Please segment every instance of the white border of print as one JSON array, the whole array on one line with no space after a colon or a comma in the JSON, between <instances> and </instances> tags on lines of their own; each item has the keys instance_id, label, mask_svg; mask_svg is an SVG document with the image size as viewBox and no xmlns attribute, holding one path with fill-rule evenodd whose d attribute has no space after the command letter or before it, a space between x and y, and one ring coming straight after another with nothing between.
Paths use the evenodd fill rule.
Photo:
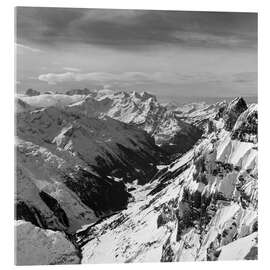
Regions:
<instances>
[{"instance_id":1,"label":"white border of print","mask_svg":"<svg viewBox=\"0 0 270 270\"><path fill-rule=\"evenodd\" d=\"M154 267L158 270L163 268L178 269L180 267L191 269L230 269L238 268L251 269L258 268L262 269L270 266L269 245L270 247L269 230L270 226L269 222L270 218L268 207L270 204L269 200L270 182L269 174L270 150L269 144L270 140L270 130L269 119L270 115L269 80L269 52L270 48L269 35L270 16L269 1L265 0L256 1L252 0L228 0L224 1L210 0L188 0L184 1L174 0L165 1L143 0L132 1L116 0L102 0L96 1L78 0L74 1L50 0L45 1L35 0L25 0L17 1L9 0L1 3L1 70L1 110L0 119L1 135L0 144L1 170L0 181L1 191L0 196L1 200L0 243L0 263L2 269L15 269L14 260L13 202L14 184L14 92L14 6L34 6L103 8L156 9L214 11L226 11L259 12L259 132L259 261L217 262L198 262L194 263L186 262L181 263L139 264L95 265L73 266L53 266L53 269L80 269L77 267L84 267L84 269L94 269L102 270L108 267L113 270L130 269L137 269L138 265L142 270ZM43 269L42 266L35 266L30 269ZM23 269L28 269L28 267L19 267Z\"/></svg>"}]
</instances>

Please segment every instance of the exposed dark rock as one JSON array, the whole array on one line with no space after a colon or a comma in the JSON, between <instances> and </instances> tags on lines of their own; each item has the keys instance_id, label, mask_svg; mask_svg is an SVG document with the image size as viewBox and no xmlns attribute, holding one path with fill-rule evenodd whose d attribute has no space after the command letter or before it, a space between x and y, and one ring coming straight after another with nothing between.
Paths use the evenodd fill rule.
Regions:
<instances>
[{"instance_id":1,"label":"exposed dark rock","mask_svg":"<svg viewBox=\"0 0 270 270\"><path fill-rule=\"evenodd\" d=\"M247 255L246 255L244 259L247 260L257 260L258 258L258 248L259 247L256 246L252 247Z\"/></svg>"},{"instance_id":2,"label":"exposed dark rock","mask_svg":"<svg viewBox=\"0 0 270 270\"><path fill-rule=\"evenodd\" d=\"M55 199L45 192L43 191L42 190L39 194L41 198L46 204L58 219L64 226L68 227L69 225L69 221L67 216L65 212L61 207L56 199Z\"/></svg>"},{"instance_id":3,"label":"exposed dark rock","mask_svg":"<svg viewBox=\"0 0 270 270\"><path fill-rule=\"evenodd\" d=\"M163 174L161 174L159 178L159 182L155 188L148 193L148 195L154 195L164 189L165 187L169 185L172 179L173 179L182 173L187 169L190 167L190 163L188 162L173 172L165 170Z\"/></svg>"},{"instance_id":4,"label":"exposed dark rock","mask_svg":"<svg viewBox=\"0 0 270 270\"><path fill-rule=\"evenodd\" d=\"M221 250L216 250L213 246L211 242L209 249L208 247L207 252L207 261L214 261L218 260L218 258L221 252Z\"/></svg>"},{"instance_id":5,"label":"exposed dark rock","mask_svg":"<svg viewBox=\"0 0 270 270\"><path fill-rule=\"evenodd\" d=\"M151 147L148 146L149 152L139 149L136 151L130 149L120 144L116 144L119 148L119 153L121 154L117 159L108 152L106 154L106 159L111 161L107 162L103 157L97 156L96 158L97 166L92 166L101 176L105 177L109 175L119 178L123 178L123 182L131 182L137 179L139 184L144 184L150 180L157 172L156 164L158 164L158 161L162 159L161 155L162 151L151 152ZM157 149L154 145L152 149Z\"/></svg>"},{"instance_id":6,"label":"exposed dark rock","mask_svg":"<svg viewBox=\"0 0 270 270\"><path fill-rule=\"evenodd\" d=\"M172 207L168 204L166 204L162 206L161 213L160 213L157 219L157 227L158 229L161 225L162 226L170 221L174 220L175 219L175 215L173 207Z\"/></svg>"},{"instance_id":7,"label":"exposed dark rock","mask_svg":"<svg viewBox=\"0 0 270 270\"><path fill-rule=\"evenodd\" d=\"M40 212L35 207L31 206L29 207L25 202L21 201L20 201L16 203L15 210L15 219L18 220L22 219L23 220L28 221L35 225L39 227L45 228L47 227L45 219L42 216Z\"/></svg>"},{"instance_id":8,"label":"exposed dark rock","mask_svg":"<svg viewBox=\"0 0 270 270\"><path fill-rule=\"evenodd\" d=\"M227 107L227 106L226 102L225 104L222 104L224 105L220 107L214 118L216 120L221 119L219 118L223 117L225 111Z\"/></svg>"},{"instance_id":9,"label":"exposed dark rock","mask_svg":"<svg viewBox=\"0 0 270 270\"><path fill-rule=\"evenodd\" d=\"M200 139L203 133L204 132L200 129L194 126L191 125L190 132L186 133L184 133L181 131L179 132L170 140L161 144L161 149L165 152L170 155L172 155L172 158L176 157L173 155L178 154L176 155L182 154L186 152L191 149L194 144Z\"/></svg>"},{"instance_id":10,"label":"exposed dark rock","mask_svg":"<svg viewBox=\"0 0 270 270\"><path fill-rule=\"evenodd\" d=\"M240 141L247 142L252 142L256 143L257 142L258 126L258 114L257 110L252 111L247 117L237 128L233 130L231 135L232 139L236 139Z\"/></svg>"},{"instance_id":11,"label":"exposed dark rock","mask_svg":"<svg viewBox=\"0 0 270 270\"><path fill-rule=\"evenodd\" d=\"M246 103L244 99L241 97L237 97L239 98L236 98L232 101L230 103L227 108L223 113L223 117L225 122L224 128L228 131L231 131L233 128L239 116L248 108Z\"/></svg>"},{"instance_id":12,"label":"exposed dark rock","mask_svg":"<svg viewBox=\"0 0 270 270\"><path fill-rule=\"evenodd\" d=\"M126 191L126 188L123 182L118 182L114 181L108 177L100 178L82 169L80 169L72 178L67 175L64 176L65 182L68 188L69 188L78 195L82 202L94 210L97 216L102 216L107 212L114 211L118 211L123 209L127 206L128 200L131 195Z\"/></svg>"},{"instance_id":13,"label":"exposed dark rock","mask_svg":"<svg viewBox=\"0 0 270 270\"><path fill-rule=\"evenodd\" d=\"M254 232L258 231L258 221L255 221L252 227L252 232Z\"/></svg>"},{"instance_id":14,"label":"exposed dark rock","mask_svg":"<svg viewBox=\"0 0 270 270\"><path fill-rule=\"evenodd\" d=\"M164 245L163 244L162 251L161 262L170 262L174 261L174 252L171 246L170 242L170 238L168 238Z\"/></svg>"}]
</instances>

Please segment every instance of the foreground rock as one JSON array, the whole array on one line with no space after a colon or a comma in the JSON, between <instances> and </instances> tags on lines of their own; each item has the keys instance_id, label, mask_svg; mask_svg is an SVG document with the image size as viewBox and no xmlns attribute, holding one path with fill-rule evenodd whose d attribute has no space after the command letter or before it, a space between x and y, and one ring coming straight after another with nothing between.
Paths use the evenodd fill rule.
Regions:
<instances>
[{"instance_id":1,"label":"foreground rock","mask_svg":"<svg viewBox=\"0 0 270 270\"><path fill-rule=\"evenodd\" d=\"M58 231L46 230L35 226L29 222L20 220L15 222L16 238L16 265L41 265L64 264L76 264L80 263L80 258L76 249L72 243L68 240L64 233Z\"/></svg>"}]
</instances>

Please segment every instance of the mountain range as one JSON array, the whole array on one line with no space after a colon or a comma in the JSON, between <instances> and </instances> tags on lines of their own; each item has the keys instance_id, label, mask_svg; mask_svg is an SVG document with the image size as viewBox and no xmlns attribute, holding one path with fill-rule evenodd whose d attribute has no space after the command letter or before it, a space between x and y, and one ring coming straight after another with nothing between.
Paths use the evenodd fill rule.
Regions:
<instances>
[{"instance_id":1,"label":"mountain range","mask_svg":"<svg viewBox=\"0 0 270 270\"><path fill-rule=\"evenodd\" d=\"M92 91L78 89L61 94L48 93L42 94L33 91L16 97L16 169L17 187L15 197L17 240L17 264L95 263L116 262L142 262L202 260L257 259L257 181L258 177L257 162L257 104L249 104L242 98L236 98L230 102L218 102L214 104L196 103L179 106L172 104L160 104L154 95L144 92L140 93L108 90ZM51 241L67 248L53 249ZM35 245L41 238L45 242L43 246ZM28 253L36 247L34 255Z\"/></svg>"}]
</instances>

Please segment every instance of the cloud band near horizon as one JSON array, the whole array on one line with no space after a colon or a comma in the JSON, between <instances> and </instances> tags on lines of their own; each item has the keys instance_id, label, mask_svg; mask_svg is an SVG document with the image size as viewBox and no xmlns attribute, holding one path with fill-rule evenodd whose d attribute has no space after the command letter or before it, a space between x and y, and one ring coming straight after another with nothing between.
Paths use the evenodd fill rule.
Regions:
<instances>
[{"instance_id":1,"label":"cloud band near horizon","mask_svg":"<svg viewBox=\"0 0 270 270\"><path fill-rule=\"evenodd\" d=\"M80 82L85 81L89 81L93 83L106 84L148 84L146 83L174 84L189 83L193 81L213 83L225 82L240 83L257 83L257 74L254 72L246 72L233 74L219 75L214 75L210 73L181 74L177 73L161 72L148 73L138 72L125 72L119 73L97 72L85 73L73 72L69 72L59 73L52 73L42 74L38 76L38 80L45 82L51 85L54 85L60 83L76 81Z\"/></svg>"}]
</instances>

